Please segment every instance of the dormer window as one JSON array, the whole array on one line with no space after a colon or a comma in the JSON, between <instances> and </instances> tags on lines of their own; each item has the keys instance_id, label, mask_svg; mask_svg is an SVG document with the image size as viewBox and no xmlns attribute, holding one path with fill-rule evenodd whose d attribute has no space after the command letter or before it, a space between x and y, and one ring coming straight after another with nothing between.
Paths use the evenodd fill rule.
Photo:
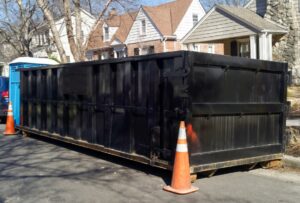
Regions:
<instances>
[{"instance_id":1,"label":"dormer window","mask_svg":"<svg viewBox=\"0 0 300 203\"><path fill-rule=\"evenodd\" d=\"M140 21L140 35L146 35L146 20L144 19Z\"/></svg>"},{"instance_id":2,"label":"dormer window","mask_svg":"<svg viewBox=\"0 0 300 203\"><path fill-rule=\"evenodd\" d=\"M104 27L104 41L108 41L109 39L109 27Z\"/></svg>"},{"instance_id":3,"label":"dormer window","mask_svg":"<svg viewBox=\"0 0 300 203\"><path fill-rule=\"evenodd\" d=\"M198 22L199 18L198 20L198 14L193 14L192 18L193 22L193 26L195 26Z\"/></svg>"}]
</instances>

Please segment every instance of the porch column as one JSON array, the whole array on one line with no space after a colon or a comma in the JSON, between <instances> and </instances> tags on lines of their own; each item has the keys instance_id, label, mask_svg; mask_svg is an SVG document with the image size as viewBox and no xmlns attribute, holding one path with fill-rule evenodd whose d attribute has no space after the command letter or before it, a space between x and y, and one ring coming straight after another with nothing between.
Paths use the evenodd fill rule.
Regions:
<instances>
[{"instance_id":1,"label":"porch column","mask_svg":"<svg viewBox=\"0 0 300 203\"><path fill-rule=\"evenodd\" d=\"M259 59L264 60L268 60L268 56L267 35L266 33L263 33L259 35Z\"/></svg>"},{"instance_id":2,"label":"porch column","mask_svg":"<svg viewBox=\"0 0 300 203\"><path fill-rule=\"evenodd\" d=\"M273 53L272 38L272 34L268 34L267 36L267 40L268 52L267 50L268 56L268 60L272 61L273 59Z\"/></svg>"},{"instance_id":3,"label":"porch column","mask_svg":"<svg viewBox=\"0 0 300 203\"><path fill-rule=\"evenodd\" d=\"M253 59L257 59L257 37L256 35L252 35L251 37L250 35L250 58Z\"/></svg>"}]
</instances>

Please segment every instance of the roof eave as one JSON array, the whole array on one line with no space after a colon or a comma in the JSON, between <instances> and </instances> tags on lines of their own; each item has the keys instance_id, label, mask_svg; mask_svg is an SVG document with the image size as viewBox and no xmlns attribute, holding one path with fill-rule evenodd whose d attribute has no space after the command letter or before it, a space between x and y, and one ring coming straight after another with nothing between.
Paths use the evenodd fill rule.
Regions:
<instances>
[{"instance_id":1,"label":"roof eave","mask_svg":"<svg viewBox=\"0 0 300 203\"><path fill-rule=\"evenodd\" d=\"M144 12L144 13L146 16L150 21L155 28L159 33L161 36L162 38L163 35L161 31L154 22L153 20L148 13L144 8L144 6L142 6L140 11Z\"/></svg>"},{"instance_id":2,"label":"roof eave","mask_svg":"<svg viewBox=\"0 0 300 203\"><path fill-rule=\"evenodd\" d=\"M254 0L251 0L242 7L247 8L251 5L251 4L253 1Z\"/></svg>"},{"instance_id":3,"label":"roof eave","mask_svg":"<svg viewBox=\"0 0 300 203\"><path fill-rule=\"evenodd\" d=\"M214 11L216 10L216 6L215 6L207 13L206 14L206 15L202 17L202 18L189 32L181 39L181 43L185 43L185 42L196 29L210 16L213 12Z\"/></svg>"},{"instance_id":4,"label":"roof eave","mask_svg":"<svg viewBox=\"0 0 300 203\"><path fill-rule=\"evenodd\" d=\"M259 27L258 27L255 25L243 19L236 15L224 8L218 5L216 5L216 8L219 9L224 12L228 14L229 15L230 15L235 18L246 24L250 27L251 27L258 32L260 32L262 29Z\"/></svg>"},{"instance_id":5,"label":"roof eave","mask_svg":"<svg viewBox=\"0 0 300 203\"><path fill-rule=\"evenodd\" d=\"M265 30L260 31L263 33L281 34L286 34L289 32L286 30L269 30L265 29Z\"/></svg>"}]
</instances>

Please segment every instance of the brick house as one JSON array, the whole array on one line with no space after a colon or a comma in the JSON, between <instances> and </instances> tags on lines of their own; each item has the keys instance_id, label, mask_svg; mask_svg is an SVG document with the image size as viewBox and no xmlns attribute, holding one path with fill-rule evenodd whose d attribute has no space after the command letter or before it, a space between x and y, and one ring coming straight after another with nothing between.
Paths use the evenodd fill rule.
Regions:
<instances>
[{"instance_id":1,"label":"brick house","mask_svg":"<svg viewBox=\"0 0 300 203\"><path fill-rule=\"evenodd\" d=\"M141 7L125 42L127 44L129 56L136 55L142 55L152 53L156 53L180 50L182 49L180 41L185 35L205 14L205 12L199 0L179 0L153 7L147 6Z\"/></svg>"},{"instance_id":2,"label":"brick house","mask_svg":"<svg viewBox=\"0 0 300 203\"><path fill-rule=\"evenodd\" d=\"M108 18L100 22L95 32L91 34L90 40L88 44L88 58L94 60L98 59L115 58L131 56L182 50L183 48L181 40L194 25L205 15L205 11L202 6L199 0L177 0L156 6L141 6L137 12L133 13L128 13L121 15L116 15L114 10ZM202 51L217 53L221 49L217 46L213 46L209 44L203 44Z\"/></svg>"},{"instance_id":3,"label":"brick house","mask_svg":"<svg viewBox=\"0 0 300 203\"><path fill-rule=\"evenodd\" d=\"M88 43L88 47L87 58L90 60L94 60L112 58L118 58L127 56L127 48L125 43L124 43L126 39L131 28L137 13L136 12L130 13L126 13L122 15L117 15L115 10L113 9L105 20L100 21L97 26L95 30L91 35Z\"/></svg>"}]
</instances>

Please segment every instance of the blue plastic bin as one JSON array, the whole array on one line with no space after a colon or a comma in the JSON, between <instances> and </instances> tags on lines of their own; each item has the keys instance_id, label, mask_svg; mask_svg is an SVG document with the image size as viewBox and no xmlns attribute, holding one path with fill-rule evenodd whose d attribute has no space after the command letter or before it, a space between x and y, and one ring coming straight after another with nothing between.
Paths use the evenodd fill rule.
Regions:
<instances>
[{"instance_id":1,"label":"blue plastic bin","mask_svg":"<svg viewBox=\"0 0 300 203\"><path fill-rule=\"evenodd\" d=\"M20 73L19 69L22 68L28 68L39 67L58 64L56 61L50 59L42 58L22 57L21 57L12 61L9 65L9 97L11 102L12 102L13 107L13 111L15 123L17 125L21 124L20 123Z\"/></svg>"}]
</instances>

